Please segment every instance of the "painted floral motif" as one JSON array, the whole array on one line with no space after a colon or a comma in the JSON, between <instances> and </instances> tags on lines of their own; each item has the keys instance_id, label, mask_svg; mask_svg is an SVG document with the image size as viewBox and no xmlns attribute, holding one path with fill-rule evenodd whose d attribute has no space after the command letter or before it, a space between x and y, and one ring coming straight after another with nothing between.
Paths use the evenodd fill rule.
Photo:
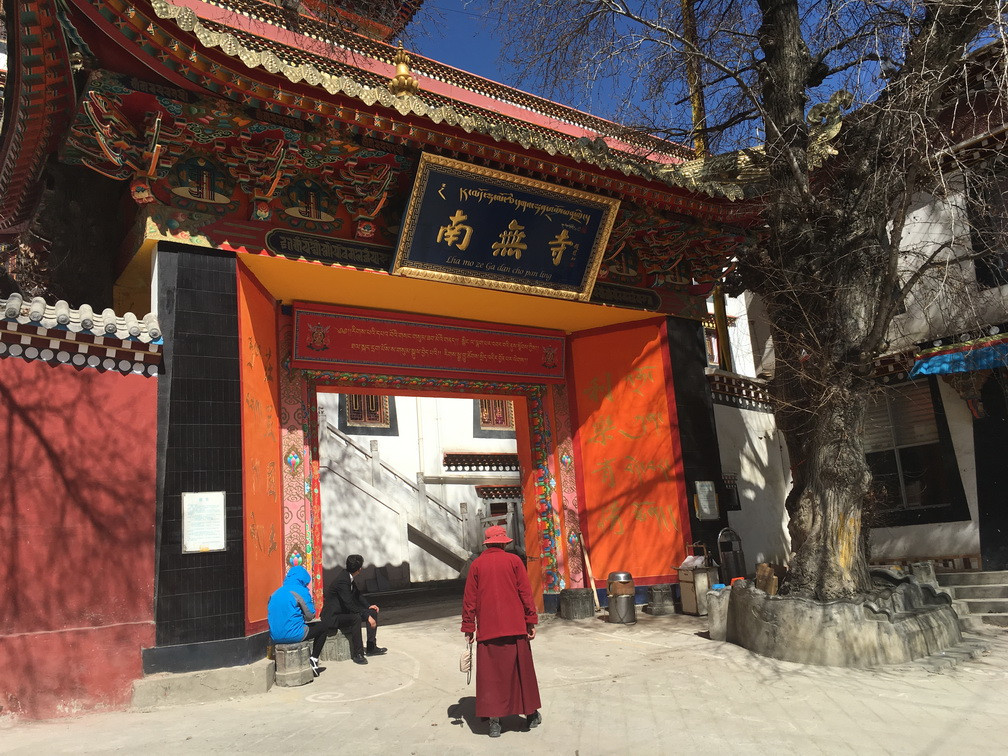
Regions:
<instances>
[{"instance_id":1,"label":"painted floral motif","mask_svg":"<svg viewBox=\"0 0 1008 756\"><path fill-rule=\"evenodd\" d=\"M303 462L303 457L292 445L288 451L284 458L284 462L288 470L288 474L293 475L297 474Z\"/></svg>"}]
</instances>

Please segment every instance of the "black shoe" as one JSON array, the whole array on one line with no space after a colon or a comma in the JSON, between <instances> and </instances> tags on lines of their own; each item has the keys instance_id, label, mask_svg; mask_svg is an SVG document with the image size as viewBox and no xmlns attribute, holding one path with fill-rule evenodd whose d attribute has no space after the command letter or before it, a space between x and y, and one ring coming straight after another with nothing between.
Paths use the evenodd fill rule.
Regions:
<instances>
[{"instance_id":1,"label":"black shoe","mask_svg":"<svg viewBox=\"0 0 1008 756\"><path fill-rule=\"evenodd\" d=\"M542 723L542 718L541 713L537 710L527 717L527 725L529 729L537 727Z\"/></svg>"},{"instance_id":2,"label":"black shoe","mask_svg":"<svg viewBox=\"0 0 1008 756\"><path fill-rule=\"evenodd\" d=\"M368 661L363 653L361 653L352 657L352 661L357 664L365 665L368 664Z\"/></svg>"},{"instance_id":3,"label":"black shoe","mask_svg":"<svg viewBox=\"0 0 1008 756\"><path fill-rule=\"evenodd\" d=\"M374 656L386 654L388 649L383 647L372 646L368 646L365 653L369 656Z\"/></svg>"},{"instance_id":4,"label":"black shoe","mask_svg":"<svg viewBox=\"0 0 1008 756\"><path fill-rule=\"evenodd\" d=\"M491 718L490 721L489 733L489 737L493 738L500 737L501 733L501 726L499 718Z\"/></svg>"},{"instance_id":5,"label":"black shoe","mask_svg":"<svg viewBox=\"0 0 1008 756\"><path fill-rule=\"evenodd\" d=\"M318 677L320 674L323 668L320 666L319 659L315 657L310 657L310 663L314 677Z\"/></svg>"}]
</instances>

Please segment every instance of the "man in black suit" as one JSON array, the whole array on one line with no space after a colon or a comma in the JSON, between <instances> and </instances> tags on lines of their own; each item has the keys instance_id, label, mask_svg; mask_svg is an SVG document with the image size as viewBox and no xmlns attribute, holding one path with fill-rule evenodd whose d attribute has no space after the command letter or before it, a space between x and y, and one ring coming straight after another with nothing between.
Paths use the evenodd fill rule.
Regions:
<instances>
[{"instance_id":1,"label":"man in black suit","mask_svg":"<svg viewBox=\"0 0 1008 756\"><path fill-rule=\"evenodd\" d=\"M349 636L352 646L352 660L357 664L368 664L366 656L375 656L385 654L388 649L376 646L377 619L379 608L376 604L367 605L362 598L356 580L362 569L364 561L362 555L352 554L347 557L345 569L341 571L325 590L324 599L323 620L333 633L338 627ZM367 648L364 647L361 636L362 624L367 621Z\"/></svg>"}]
</instances>

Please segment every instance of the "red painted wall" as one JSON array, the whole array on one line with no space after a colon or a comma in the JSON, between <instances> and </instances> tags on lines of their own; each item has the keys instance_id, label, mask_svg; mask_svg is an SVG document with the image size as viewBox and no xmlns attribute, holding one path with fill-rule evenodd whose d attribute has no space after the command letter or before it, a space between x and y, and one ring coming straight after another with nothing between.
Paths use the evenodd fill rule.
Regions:
<instances>
[{"instance_id":1,"label":"red painted wall","mask_svg":"<svg viewBox=\"0 0 1008 756\"><path fill-rule=\"evenodd\" d=\"M61 716L88 709L121 707L129 703L132 681L142 676L141 648L154 646L153 604L156 428L156 378L84 370L10 358L0 359L0 661L0 713L35 718Z\"/></svg>"}]
</instances>

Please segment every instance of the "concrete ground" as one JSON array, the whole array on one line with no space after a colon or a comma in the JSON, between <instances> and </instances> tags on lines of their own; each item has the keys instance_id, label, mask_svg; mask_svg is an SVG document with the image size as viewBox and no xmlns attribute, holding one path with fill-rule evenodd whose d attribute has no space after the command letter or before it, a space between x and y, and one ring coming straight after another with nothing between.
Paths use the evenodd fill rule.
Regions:
<instances>
[{"instance_id":1,"label":"concrete ground","mask_svg":"<svg viewBox=\"0 0 1008 756\"><path fill-rule=\"evenodd\" d=\"M430 617L381 628L378 641L391 650L365 667L346 662L332 663L314 683L298 688L273 687L268 693L207 704L178 706L149 711L100 713L46 722L22 723L0 720L0 753L31 754L114 752L152 754L235 752L271 754L328 753L436 755L473 754L810 754L814 753L899 754L994 753L1008 751L1008 632L985 636L990 654L936 673L920 663L876 670L851 670L805 666L758 657L739 647L705 639L706 619L685 616L653 617L639 613L636 626L612 625L599 619L570 622L548 617L533 644L543 703L543 726L525 733L520 718L505 719L502 738L489 740L486 725L474 716L475 683L467 686L457 664L464 645L456 616Z\"/></svg>"}]
</instances>

